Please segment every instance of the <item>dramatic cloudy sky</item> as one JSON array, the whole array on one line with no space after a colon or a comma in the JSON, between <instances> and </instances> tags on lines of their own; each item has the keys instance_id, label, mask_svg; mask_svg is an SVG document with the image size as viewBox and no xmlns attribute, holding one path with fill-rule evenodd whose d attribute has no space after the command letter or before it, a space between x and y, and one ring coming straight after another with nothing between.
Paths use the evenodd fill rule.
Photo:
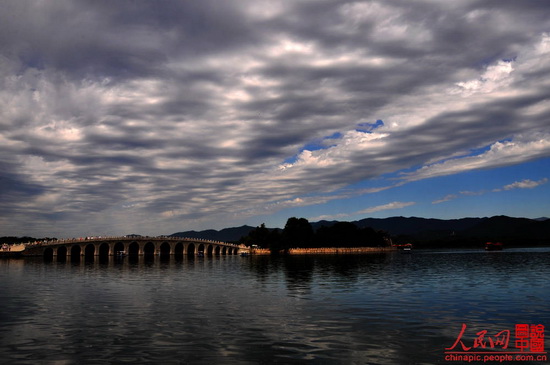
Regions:
<instances>
[{"instance_id":1,"label":"dramatic cloudy sky","mask_svg":"<svg viewBox=\"0 0 550 365\"><path fill-rule=\"evenodd\" d=\"M288 217L352 220L368 217L409 216L452 218L506 214L534 218L550 215L550 4L545 0L436 0L332 1L226 0L222 1L0 0L0 235L71 236L139 233L155 235L193 229L221 228L245 224L283 227Z\"/></svg>"}]
</instances>

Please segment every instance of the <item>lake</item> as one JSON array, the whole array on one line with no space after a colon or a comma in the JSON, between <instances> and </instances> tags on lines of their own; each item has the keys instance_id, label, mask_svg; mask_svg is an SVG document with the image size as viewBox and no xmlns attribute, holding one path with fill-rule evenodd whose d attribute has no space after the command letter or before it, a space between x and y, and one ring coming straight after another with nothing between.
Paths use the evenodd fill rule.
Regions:
<instances>
[{"instance_id":1,"label":"lake","mask_svg":"<svg viewBox=\"0 0 550 365\"><path fill-rule=\"evenodd\" d=\"M230 256L160 260L128 257L104 262L46 262L42 259L0 259L0 360L7 364L127 364L150 363L177 364L303 364L413 364L460 363L445 360L446 352L457 340L463 324L467 326L461 343L471 347L479 331L487 330L488 337L506 329L512 332L512 347L515 324L550 325L550 247L486 252L479 250L417 250L409 254L401 252L379 254L298 256L273 258L268 256L248 257Z\"/></svg>"}]
</instances>

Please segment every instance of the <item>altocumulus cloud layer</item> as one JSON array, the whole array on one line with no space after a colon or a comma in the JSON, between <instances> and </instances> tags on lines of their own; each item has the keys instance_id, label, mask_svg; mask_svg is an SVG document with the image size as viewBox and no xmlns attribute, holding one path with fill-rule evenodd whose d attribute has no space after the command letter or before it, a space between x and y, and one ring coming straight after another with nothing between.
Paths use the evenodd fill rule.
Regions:
<instances>
[{"instance_id":1,"label":"altocumulus cloud layer","mask_svg":"<svg viewBox=\"0 0 550 365\"><path fill-rule=\"evenodd\" d=\"M380 177L380 190L394 185L477 169L505 166L550 156L550 4L546 1L444 1L422 0L398 1L135 1L36 1L2 0L0 16L0 197L2 234L84 234L96 232L119 234L134 231L153 234L170 233L183 228L212 227L289 207L314 204L370 192L345 190L348 185Z\"/></svg>"}]
</instances>

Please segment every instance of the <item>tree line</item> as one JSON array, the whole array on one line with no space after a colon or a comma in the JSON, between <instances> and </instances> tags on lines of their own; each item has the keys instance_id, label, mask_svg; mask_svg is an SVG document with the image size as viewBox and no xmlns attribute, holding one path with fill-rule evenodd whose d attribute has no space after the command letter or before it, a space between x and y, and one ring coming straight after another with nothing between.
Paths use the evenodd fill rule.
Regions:
<instances>
[{"instance_id":1,"label":"tree line","mask_svg":"<svg viewBox=\"0 0 550 365\"><path fill-rule=\"evenodd\" d=\"M32 242L39 241L44 241L57 240L57 238L51 238L47 237L43 238L37 238L26 236L21 237L9 236L4 236L0 237L0 244L6 243L9 244L16 244Z\"/></svg>"},{"instance_id":2,"label":"tree line","mask_svg":"<svg viewBox=\"0 0 550 365\"><path fill-rule=\"evenodd\" d=\"M256 245L260 248L268 248L273 253L285 252L292 248L311 248L334 247L380 247L388 245L388 235L382 231L376 231L370 227L360 228L354 224L349 222L338 222L330 226L322 226L315 231L307 219L292 217L287 220L284 229L267 229L264 223L249 232L248 236L242 237L239 242L249 246Z\"/></svg>"}]
</instances>

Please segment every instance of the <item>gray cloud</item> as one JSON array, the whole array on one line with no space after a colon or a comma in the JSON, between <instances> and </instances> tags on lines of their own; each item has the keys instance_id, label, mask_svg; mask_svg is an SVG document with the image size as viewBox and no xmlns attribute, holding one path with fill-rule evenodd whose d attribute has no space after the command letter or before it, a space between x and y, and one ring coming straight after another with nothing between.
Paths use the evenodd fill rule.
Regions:
<instances>
[{"instance_id":1,"label":"gray cloud","mask_svg":"<svg viewBox=\"0 0 550 365\"><path fill-rule=\"evenodd\" d=\"M36 222L36 233L76 234L123 233L133 229L152 234L237 221L250 213L288 206L281 201L299 205L324 199L295 199L299 196L332 193L353 183L420 166L425 167L402 177L406 181L471 169L473 151L482 147L493 151L479 157L485 167L510 164L550 155L549 147L532 143L550 135L548 99L550 7L541 1L458 1L451 2L403 1L240 2L236 1L157 2L149 1L71 1L39 2L7 0L0 15L0 146L2 225L8 234L27 234L29 218ZM338 133L324 148L306 154L307 145ZM354 131L362 123L372 123L381 118L385 124L367 133ZM535 145L536 152L523 156L509 151Z\"/></svg>"}]
</instances>

